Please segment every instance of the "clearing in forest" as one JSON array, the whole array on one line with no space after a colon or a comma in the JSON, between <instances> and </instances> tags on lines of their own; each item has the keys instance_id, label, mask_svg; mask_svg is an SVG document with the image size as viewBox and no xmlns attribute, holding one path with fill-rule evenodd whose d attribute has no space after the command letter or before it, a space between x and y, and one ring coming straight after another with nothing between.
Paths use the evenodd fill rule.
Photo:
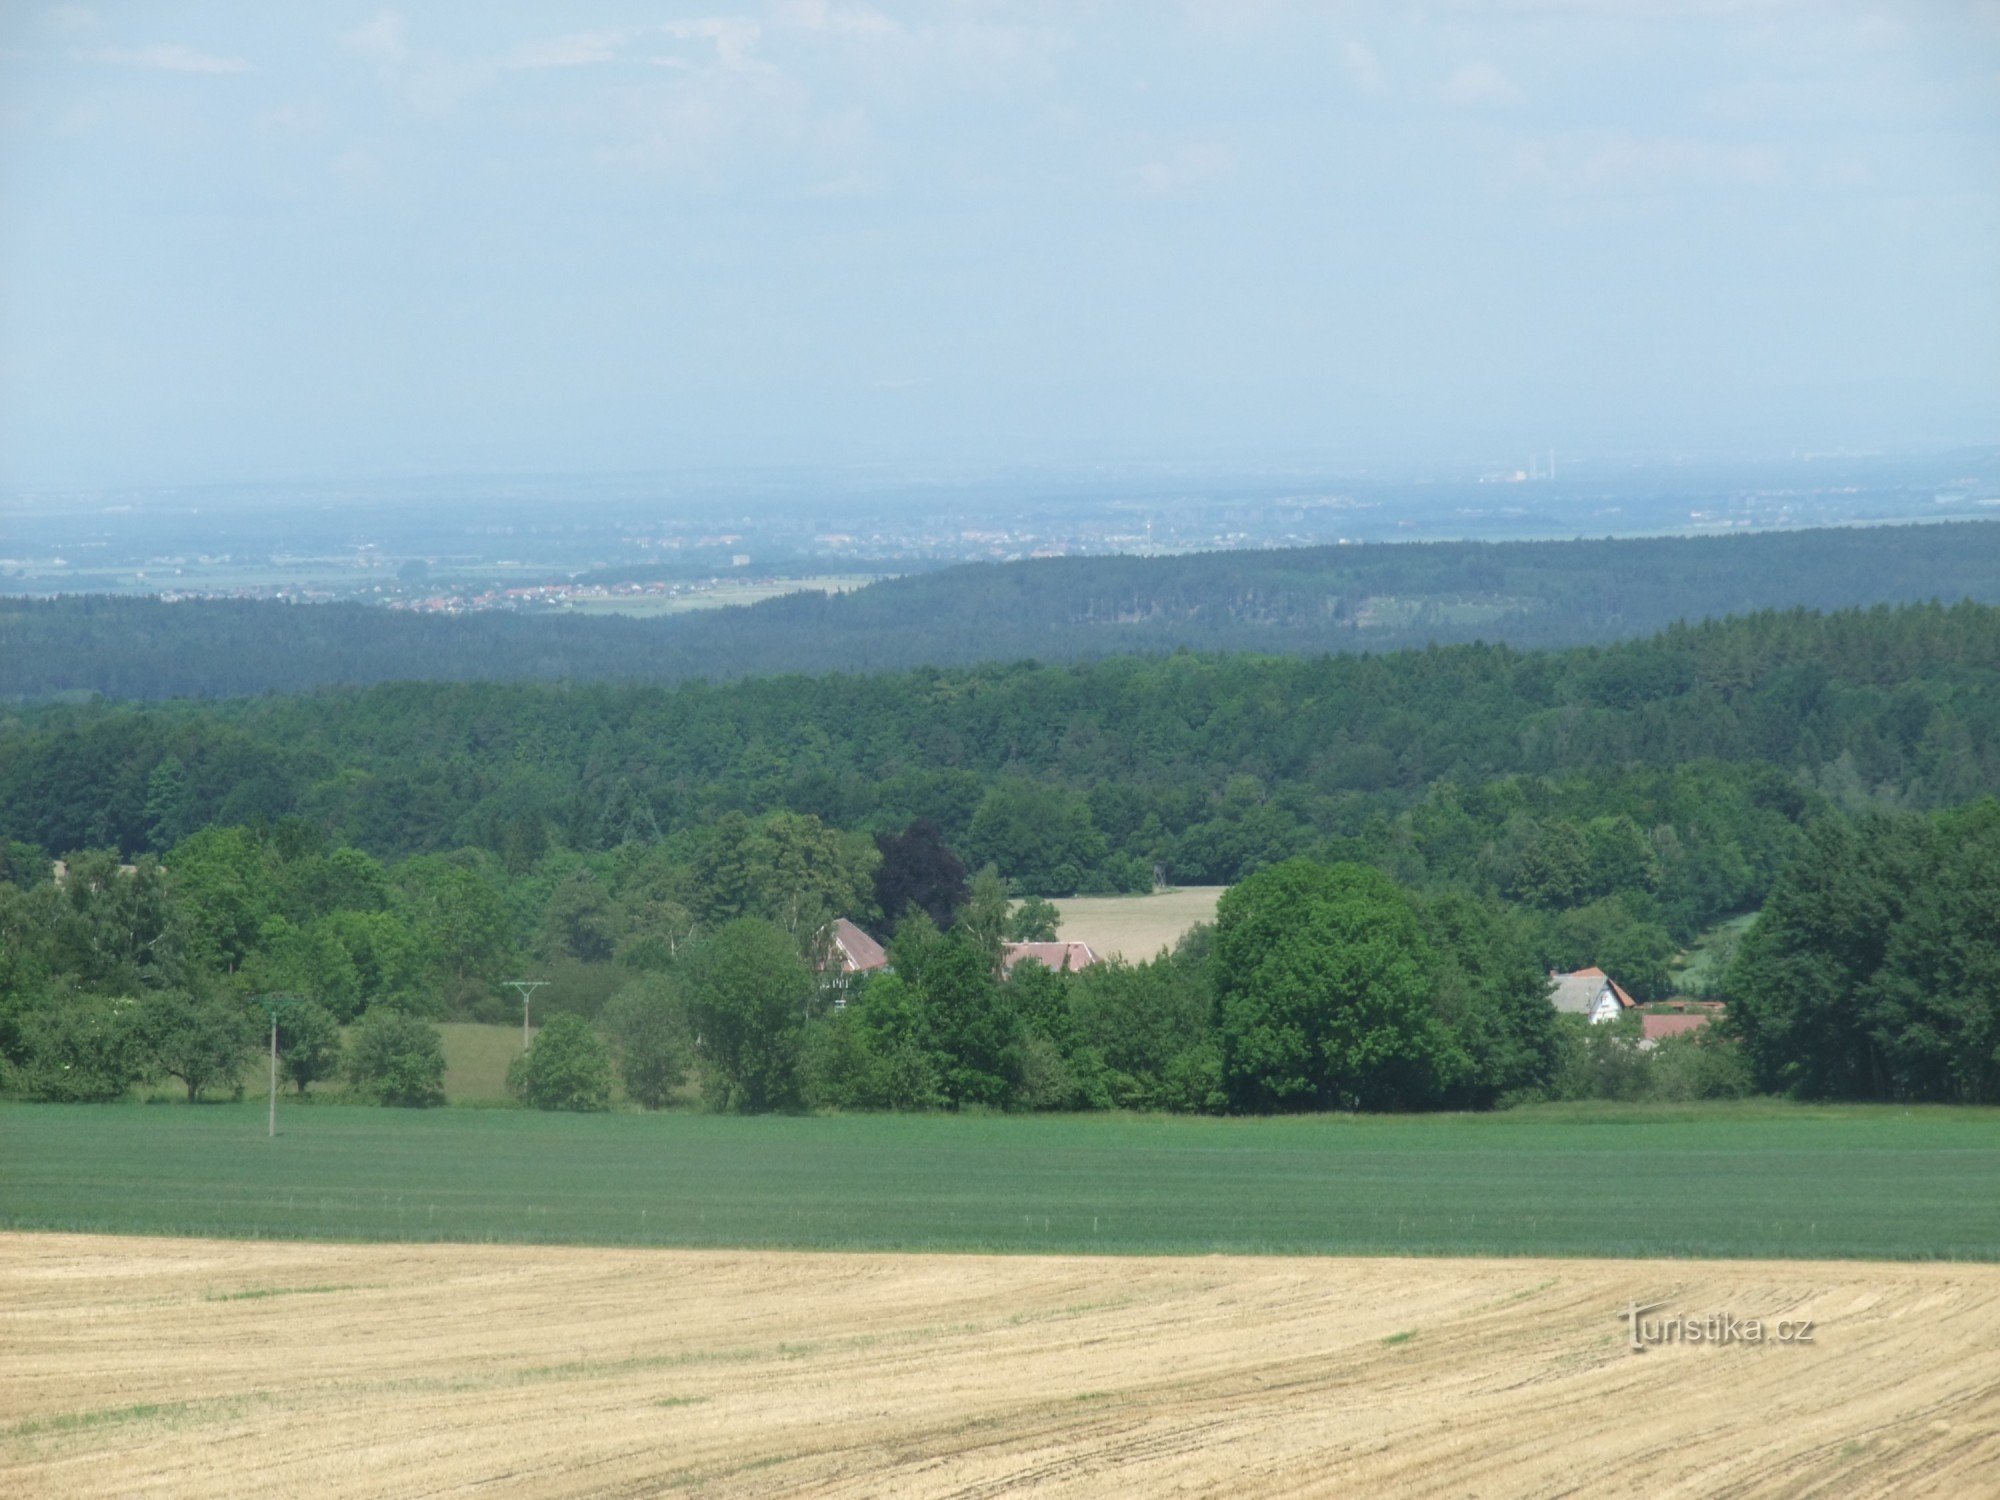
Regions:
<instances>
[{"instance_id":1,"label":"clearing in forest","mask_svg":"<svg viewBox=\"0 0 2000 1500\"><path fill-rule=\"evenodd\" d=\"M1151 959L1163 948L1171 948L1194 924L1213 921L1217 902L1226 886L1201 886L1172 889L1145 895L1070 898L1054 902L1060 914L1059 935L1066 940L1087 942L1100 957L1121 957L1134 963Z\"/></svg>"}]
</instances>

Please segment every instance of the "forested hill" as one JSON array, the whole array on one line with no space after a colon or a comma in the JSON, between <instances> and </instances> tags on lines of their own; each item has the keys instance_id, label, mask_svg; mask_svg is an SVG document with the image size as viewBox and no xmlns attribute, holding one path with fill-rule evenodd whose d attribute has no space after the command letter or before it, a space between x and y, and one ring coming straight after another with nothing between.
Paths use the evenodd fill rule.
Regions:
<instances>
[{"instance_id":1,"label":"forested hill","mask_svg":"<svg viewBox=\"0 0 2000 1500\"><path fill-rule=\"evenodd\" d=\"M844 829L888 829L920 816L1029 890L1146 886L1157 863L1188 884L1223 880L1295 852L1332 849L1511 889L1530 889L1576 830L1605 817L1650 834L1664 902L1677 929L1756 901L1814 805L1947 807L2000 789L2000 608L1963 604L1837 614L1769 614L1671 630L1650 641L1550 654L1468 645L1372 657L1195 656L752 681L718 686L393 685L207 705L46 707L0 714L0 835L55 853L85 846L161 851L201 826L301 819L324 835L389 857L473 845L526 867L553 845L592 849L702 834L725 814L810 813Z\"/></svg>"},{"instance_id":2,"label":"forested hill","mask_svg":"<svg viewBox=\"0 0 2000 1500\"><path fill-rule=\"evenodd\" d=\"M964 566L887 581L843 596L795 595L754 606L658 620L480 615L438 618L349 605L158 601L101 597L0 601L0 697L17 701L86 692L117 698L226 697L398 680L711 681L781 673L870 672L1004 660L1074 661L1187 648L1307 655L1477 641L1535 648L1597 644L1649 635L1671 624L1768 609L1833 609L1934 600L2000 602L2000 521L1716 537L1557 542L1433 543L1213 553L1165 558L1079 558Z\"/></svg>"}]
</instances>

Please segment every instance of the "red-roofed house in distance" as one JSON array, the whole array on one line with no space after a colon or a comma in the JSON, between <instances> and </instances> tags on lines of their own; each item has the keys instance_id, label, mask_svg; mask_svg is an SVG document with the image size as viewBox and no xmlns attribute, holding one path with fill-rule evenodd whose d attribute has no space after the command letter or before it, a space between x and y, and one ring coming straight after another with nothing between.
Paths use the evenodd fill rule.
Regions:
<instances>
[{"instance_id":1,"label":"red-roofed house in distance","mask_svg":"<svg viewBox=\"0 0 2000 1500\"><path fill-rule=\"evenodd\" d=\"M1722 1017L1726 1009L1720 1002L1704 1001L1675 1001L1673 1009L1647 1010L1642 1015L1642 1049L1650 1049L1665 1037L1688 1034L1699 1031Z\"/></svg>"},{"instance_id":2,"label":"red-roofed house in distance","mask_svg":"<svg viewBox=\"0 0 2000 1500\"><path fill-rule=\"evenodd\" d=\"M880 943L848 919L842 917L832 924L829 955L829 965L836 964L843 975L861 975L888 968L888 954Z\"/></svg>"},{"instance_id":3,"label":"red-roofed house in distance","mask_svg":"<svg viewBox=\"0 0 2000 1500\"><path fill-rule=\"evenodd\" d=\"M1711 1017L1706 1014L1647 1014L1642 1016L1643 1039L1647 1042L1655 1042L1665 1037L1685 1034L1699 1030L1710 1024Z\"/></svg>"},{"instance_id":4,"label":"red-roofed house in distance","mask_svg":"<svg viewBox=\"0 0 2000 1500\"><path fill-rule=\"evenodd\" d=\"M1594 1024L1614 1020L1637 1003L1599 968L1593 966L1568 973L1550 972L1551 1002L1559 1012L1584 1015Z\"/></svg>"},{"instance_id":5,"label":"red-roofed house in distance","mask_svg":"<svg viewBox=\"0 0 2000 1500\"><path fill-rule=\"evenodd\" d=\"M818 965L837 1007L845 1004L846 992L858 978L889 969L889 958L883 945L847 918L836 919L822 935L824 957Z\"/></svg>"},{"instance_id":6,"label":"red-roofed house in distance","mask_svg":"<svg viewBox=\"0 0 2000 1500\"><path fill-rule=\"evenodd\" d=\"M1087 943L1080 941L1009 942L1002 947L1002 974L1010 972L1018 962L1035 960L1053 972L1078 971L1099 962L1097 956Z\"/></svg>"}]
</instances>

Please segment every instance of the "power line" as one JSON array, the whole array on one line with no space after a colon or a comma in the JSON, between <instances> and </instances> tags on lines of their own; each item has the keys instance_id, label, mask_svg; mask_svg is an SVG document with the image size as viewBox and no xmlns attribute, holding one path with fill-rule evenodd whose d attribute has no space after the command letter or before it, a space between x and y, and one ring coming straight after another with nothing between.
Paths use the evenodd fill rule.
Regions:
<instances>
[{"instance_id":1,"label":"power line","mask_svg":"<svg viewBox=\"0 0 2000 1500\"><path fill-rule=\"evenodd\" d=\"M532 992L550 982L543 980L511 980L505 982L520 991L523 1008L523 1051L529 1050L530 1042L529 1019Z\"/></svg>"}]
</instances>

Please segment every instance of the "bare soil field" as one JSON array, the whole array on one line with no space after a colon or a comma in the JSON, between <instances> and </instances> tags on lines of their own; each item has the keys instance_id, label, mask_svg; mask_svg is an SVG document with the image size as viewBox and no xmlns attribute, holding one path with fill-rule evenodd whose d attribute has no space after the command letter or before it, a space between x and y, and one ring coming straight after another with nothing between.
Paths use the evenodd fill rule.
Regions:
<instances>
[{"instance_id":1,"label":"bare soil field","mask_svg":"<svg viewBox=\"0 0 2000 1500\"><path fill-rule=\"evenodd\" d=\"M1086 941L1098 955L1140 962L1151 959L1163 948L1171 948L1194 924L1214 920L1216 905L1226 886L1184 887L1148 895L1068 898L1055 902L1060 915L1058 932L1063 939Z\"/></svg>"},{"instance_id":2,"label":"bare soil field","mask_svg":"<svg viewBox=\"0 0 2000 1500\"><path fill-rule=\"evenodd\" d=\"M334 1245L11 1234L0 1237L0 1491L12 1496L421 1495L475 1488L508 1495L1253 1494L1977 1495L2000 1490L2000 1265L1779 1262L1010 1257L591 1250L492 1246ZM1812 1320L1811 1343L1672 1344L1633 1353L1621 1313L1630 1302L1667 1304L1646 1317Z\"/></svg>"}]
</instances>

